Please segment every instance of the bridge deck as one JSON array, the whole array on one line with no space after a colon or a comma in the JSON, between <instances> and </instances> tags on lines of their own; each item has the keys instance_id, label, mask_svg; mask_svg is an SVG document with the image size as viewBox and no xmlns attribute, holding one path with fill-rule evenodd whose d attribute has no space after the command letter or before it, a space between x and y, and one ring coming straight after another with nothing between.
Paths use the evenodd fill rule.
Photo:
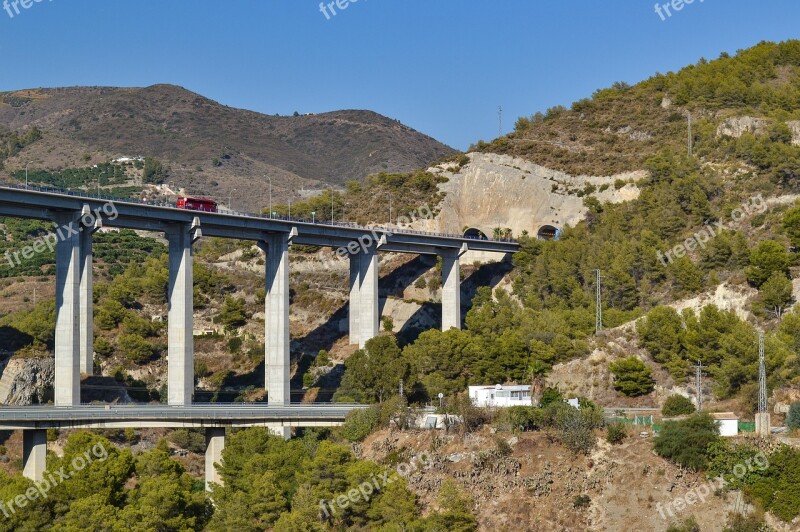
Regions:
<instances>
[{"instance_id":1,"label":"bridge deck","mask_svg":"<svg viewBox=\"0 0 800 532\"><path fill-rule=\"evenodd\" d=\"M150 405L87 405L67 407L45 406L15 407L0 407L0 430L44 429L49 428L67 429L116 428L197 428L271 426L303 427L339 426L350 411L365 406L350 404L300 404L277 406L237 403L182 406Z\"/></svg>"}]
</instances>

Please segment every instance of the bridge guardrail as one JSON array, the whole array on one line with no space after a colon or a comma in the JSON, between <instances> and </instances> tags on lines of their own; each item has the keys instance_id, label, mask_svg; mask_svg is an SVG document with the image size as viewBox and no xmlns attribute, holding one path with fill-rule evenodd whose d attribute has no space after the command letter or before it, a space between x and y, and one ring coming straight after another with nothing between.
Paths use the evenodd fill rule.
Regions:
<instances>
[{"instance_id":1,"label":"bridge guardrail","mask_svg":"<svg viewBox=\"0 0 800 532\"><path fill-rule=\"evenodd\" d=\"M503 239L485 238L463 235L383 227L368 227L346 222L341 223L317 220L300 219L262 214L248 213L224 209L217 213L204 213L208 214L221 214L233 216L267 219L299 223L365 230L372 230L379 229L396 234L405 234L491 242L502 243L519 243L512 239ZM0 188L30 191L42 193L64 195L89 199L110 201L118 203L128 203L138 205L177 209L174 204L159 202L148 202L133 198L118 198L101 194L91 195L87 193L75 191L65 191L61 189L54 188L18 185L10 183L0 184Z\"/></svg>"}]
</instances>

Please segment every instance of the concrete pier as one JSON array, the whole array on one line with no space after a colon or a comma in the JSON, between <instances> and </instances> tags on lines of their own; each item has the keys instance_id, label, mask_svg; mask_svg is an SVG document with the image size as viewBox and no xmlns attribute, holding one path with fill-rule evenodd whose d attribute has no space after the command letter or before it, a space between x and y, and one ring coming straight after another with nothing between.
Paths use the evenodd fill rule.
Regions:
<instances>
[{"instance_id":1,"label":"concrete pier","mask_svg":"<svg viewBox=\"0 0 800 532\"><path fill-rule=\"evenodd\" d=\"M23 476L37 483L42 480L46 469L46 461L47 433L46 429L23 430Z\"/></svg>"},{"instance_id":2,"label":"concrete pier","mask_svg":"<svg viewBox=\"0 0 800 532\"><path fill-rule=\"evenodd\" d=\"M97 219L94 227L84 227L80 236L81 257L80 262L80 295L79 300L80 316L79 320L80 324L80 373L93 376L93 339L94 335L93 326L93 234L101 225ZM84 206L83 214L91 213L89 206Z\"/></svg>"},{"instance_id":3,"label":"concrete pier","mask_svg":"<svg viewBox=\"0 0 800 532\"><path fill-rule=\"evenodd\" d=\"M290 403L290 347L289 324L289 277L288 236L280 234L268 235L260 245L266 254L265 346L266 350L265 385L268 392L268 401L270 405L284 405Z\"/></svg>"},{"instance_id":4,"label":"concrete pier","mask_svg":"<svg viewBox=\"0 0 800 532\"><path fill-rule=\"evenodd\" d=\"M193 256L192 247L194 236L188 224L177 224L165 233L169 243L169 280L168 303L168 405L191 405L194 389L193 332Z\"/></svg>"},{"instance_id":5,"label":"concrete pier","mask_svg":"<svg viewBox=\"0 0 800 532\"><path fill-rule=\"evenodd\" d=\"M223 481L221 476L217 470L215 464L221 463L225 440L225 428L210 428L206 430L205 472L205 487L207 491L211 491L211 483L219 485L223 485Z\"/></svg>"},{"instance_id":6,"label":"concrete pier","mask_svg":"<svg viewBox=\"0 0 800 532\"><path fill-rule=\"evenodd\" d=\"M442 289L442 330L446 331L452 328L461 329L461 292L460 263L459 254L456 252L442 254L442 274L443 278Z\"/></svg>"},{"instance_id":7,"label":"concrete pier","mask_svg":"<svg viewBox=\"0 0 800 532\"><path fill-rule=\"evenodd\" d=\"M378 336L379 332L379 293L378 289L379 269L379 258L377 250L371 250L361 254L359 262L359 272L360 284L359 293L360 306L357 311L359 319L359 347L363 348L367 341Z\"/></svg>"},{"instance_id":8,"label":"concrete pier","mask_svg":"<svg viewBox=\"0 0 800 532\"><path fill-rule=\"evenodd\" d=\"M349 321L349 341L350 345L359 345L360 329L359 311L360 307L360 268L361 254L350 254L349 259L350 272L349 283L350 290L349 295L348 313Z\"/></svg>"},{"instance_id":9,"label":"concrete pier","mask_svg":"<svg viewBox=\"0 0 800 532\"><path fill-rule=\"evenodd\" d=\"M72 406L80 404L80 305L81 267L81 235L78 221L80 213L56 213L51 217L58 226L56 231L56 300L55 357L55 379L54 392L55 404L59 406Z\"/></svg>"}]
</instances>

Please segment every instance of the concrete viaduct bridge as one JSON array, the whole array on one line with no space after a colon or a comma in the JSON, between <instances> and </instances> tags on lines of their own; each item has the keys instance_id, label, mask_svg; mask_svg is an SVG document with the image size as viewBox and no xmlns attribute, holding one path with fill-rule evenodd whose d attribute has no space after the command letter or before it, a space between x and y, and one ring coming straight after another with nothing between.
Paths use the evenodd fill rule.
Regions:
<instances>
[{"instance_id":1,"label":"concrete viaduct bridge","mask_svg":"<svg viewBox=\"0 0 800 532\"><path fill-rule=\"evenodd\" d=\"M288 438L291 426L316 426L342 423L347 412L359 405L290 405L289 296L289 247L293 243L334 248L350 265L349 341L360 346L379 334L378 263L380 251L442 256L443 330L461 327L460 278L460 257L468 251L515 253L519 247L516 242L389 228L370 228L354 225L290 219L233 212L211 213L178 209L168 204L156 204L29 187L1 186L0 191L0 216L53 221L56 231L32 249L41 253L48 244L56 250L55 406L49 407L0 408L0 430L23 430L25 475L37 481L45 471L46 428L113 427L207 427L208 433L206 480L220 481L211 465L221 457L225 426L269 426L272 431ZM80 405L81 374L93 374L93 300L92 249L93 234L102 227L164 232L169 244L168 331L168 407L88 407ZM193 245L202 235L256 241L265 254L265 386L268 392L268 405L228 405L222 408L192 403L194 388L193 314Z\"/></svg>"}]
</instances>

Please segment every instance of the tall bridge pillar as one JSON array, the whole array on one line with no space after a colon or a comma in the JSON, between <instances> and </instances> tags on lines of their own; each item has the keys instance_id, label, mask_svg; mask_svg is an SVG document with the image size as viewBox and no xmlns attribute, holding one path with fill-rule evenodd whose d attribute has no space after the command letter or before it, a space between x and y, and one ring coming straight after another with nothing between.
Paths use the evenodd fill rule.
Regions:
<instances>
[{"instance_id":1,"label":"tall bridge pillar","mask_svg":"<svg viewBox=\"0 0 800 532\"><path fill-rule=\"evenodd\" d=\"M288 239L286 235L271 234L259 245L266 252L266 290L265 313L266 318L265 331L266 356L265 385L268 391L269 404L274 405L290 404L290 387L289 383L290 363L289 310L289 276Z\"/></svg>"},{"instance_id":2,"label":"tall bridge pillar","mask_svg":"<svg viewBox=\"0 0 800 532\"><path fill-rule=\"evenodd\" d=\"M359 277L360 285L359 289L358 316L360 333L358 340L359 347L363 348L368 340L379 335L379 282L379 258L377 249L372 249L359 254Z\"/></svg>"},{"instance_id":3,"label":"tall bridge pillar","mask_svg":"<svg viewBox=\"0 0 800 532\"><path fill-rule=\"evenodd\" d=\"M30 429L28 430L23 430L23 476L35 482L39 482L43 479L46 466L47 429Z\"/></svg>"},{"instance_id":4,"label":"tall bridge pillar","mask_svg":"<svg viewBox=\"0 0 800 532\"><path fill-rule=\"evenodd\" d=\"M205 472L205 486L207 491L211 491L211 483L219 485L223 485L223 481L215 466L216 463L221 463L225 440L225 428L208 428L206 432Z\"/></svg>"},{"instance_id":5,"label":"tall bridge pillar","mask_svg":"<svg viewBox=\"0 0 800 532\"><path fill-rule=\"evenodd\" d=\"M361 285L360 268L361 254L356 253L349 256L350 276L350 285L348 312L349 318L349 344L358 346L360 334L360 321L359 317L360 303L360 283Z\"/></svg>"},{"instance_id":6,"label":"tall bridge pillar","mask_svg":"<svg viewBox=\"0 0 800 532\"><path fill-rule=\"evenodd\" d=\"M268 394L268 404L273 405L287 405L291 403L290 390L290 345L289 322L290 293L289 288L289 256L288 251L290 235L280 234L269 234L259 245L266 255L265 342L265 384ZM289 427L269 426L269 431L286 439L290 437L291 432Z\"/></svg>"},{"instance_id":7,"label":"tall bridge pillar","mask_svg":"<svg viewBox=\"0 0 800 532\"><path fill-rule=\"evenodd\" d=\"M80 404L80 325L79 321L81 273L81 235L78 220L81 213L71 212L69 213L55 213L51 216L54 222L60 226L56 230L56 315L55 342L55 381L54 398L56 406L71 406Z\"/></svg>"},{"instance_id":8,"label":"tall bridge pillar","mask_svg":"<svg viewBox=\"0 0 800 532\"><path fill-rule=\"evenodd\" d=\"M169 245L168 333L168 405L191 405L194 387L193 318L193 256L192 245L202 235L196 218L193 224L177 224L166 232Z\"/></svg>"},{"instance_id":9,"label":"tall bridge pillar","mask_svg":"<svg viewBox=\"0 0 800 532\"><path fill-rule=\"evenodd\" d=\"M81 257L80 262L80 293L79 302L80 314L79 321L80 333L80 372L89 375L93 375L93 339L94 335L93 324L93 234L102 226L102 222L91 213L89 206L85 205L82 212L82 216L91 216L94 221L94 226L84 226L80 236Z\"/></svg>"},{"instance_id":10,"label":"tall bridge pillar","mask_svg":"<svg viewBox=\"0 0 800 532\"><path fill-rule=\"evenodd\" d=\"M442 287L442 330L446 331L452 328L461 329L461 290L460 267L460 256L466 251L463 247L461 251L449 251L442 254L442 274L443 278Z\"/></svg>"}]
</instances>

